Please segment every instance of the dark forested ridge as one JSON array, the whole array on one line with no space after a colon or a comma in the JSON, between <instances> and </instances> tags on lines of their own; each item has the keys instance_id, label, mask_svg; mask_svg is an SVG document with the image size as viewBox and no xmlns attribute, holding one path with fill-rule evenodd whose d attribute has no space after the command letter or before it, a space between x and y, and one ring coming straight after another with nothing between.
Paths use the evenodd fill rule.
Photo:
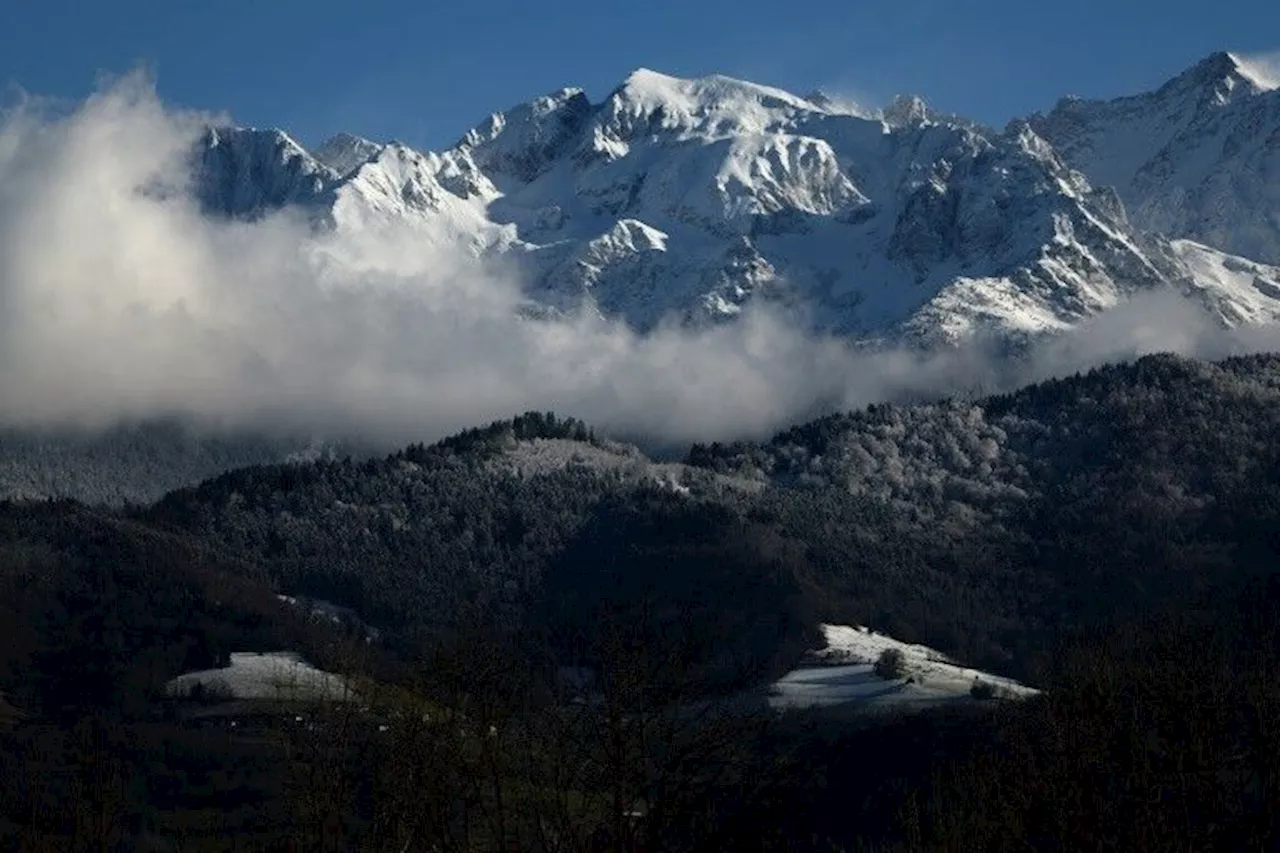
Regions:
<instances>
[{"instance_id":1,"label":"dark forested ridge","mask_svg":"<svg viewBox=\"0 0 1280 853\"><path fill-rule=\"evenodd\" d=\"M377 459L328 459L242 468L172 493L151 507L112 511L68 501L0 504L0 738L7 751L4 830L73 850L85 838L162 842L178 826L155 809L191 817L209 806L199 794L232 777L242 802L229 816L250 849L347 849L357 836L378 849L557 849L784 849L855 849L872 842L894 849L1093 849L1103 846L1263 849L1274 836L1280 794L1272 757L1280 724L1274 678L1280 485L1280 357L1262 356L1210 364L1159 355L977 401L877 406L800 425L760 444L693 446L683 464L655 462L573 420L535 412ZM767 724L740 719L674 724L654 710L767 683L817 643L820 622L860 623L1046 688L1045 696L1018 707L941 714L888 724L797 718ZM403 703L461 715L467 725L403 729L399 710L374 710L396 740L381 745L350 734L321 757L272 727L222 742L188 730L159 688L180 671L222 664L231 651L294 649L320 665L376 681ZM278 595L314 597L352 610L379 638L307 618ZM566 666L597 672L602 699L565 713L555 673ZM109 826L58 808L78 791L117 817ZM513 734L483 748L455 737L482 724ZM432 779L430 814L404 800L415 779ZM642 823L618 823L619 808L645 801ZM218 849L218 829L192 827L202 849ZM277 737L293 752L283 765L264 758ZM334 763L318 801L320 761Z\"/></svg>"},{"instance_id":2,"label":"dark forested ridge","mask_svg":"<svg viewBox=\"0 0 1280 853\"><path fill-rule=\"evenodd\" d=\"M644 506L660 520L611 534L611 546L590 545L602 566L638 549L665 547L680 514L703 514L730 530L767 530L808 612L827 621L865 623L1010 674L1034 677L1047 636L1073 624L1137 613L1249 573L1272 559L1265 539L1279 522L1280 360L1263 356L1211 365L1162 355L1032 387L1013 394L974 402L875 407L798 426L763 444L694 446L684 465L662 465L595 437L579 422L534 414L377 460L324 462L244 469L169 496L141 518L250 556L276 587L336 601L391 629L441 627L466 601L518 621L541 605L545 584L620 505Z\"/></svg>"}]
</instances>

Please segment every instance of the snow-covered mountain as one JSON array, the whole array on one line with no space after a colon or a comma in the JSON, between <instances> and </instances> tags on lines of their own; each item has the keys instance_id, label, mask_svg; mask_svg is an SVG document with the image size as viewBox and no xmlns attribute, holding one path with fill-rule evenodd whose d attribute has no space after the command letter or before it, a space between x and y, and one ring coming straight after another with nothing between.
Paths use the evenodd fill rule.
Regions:
<instances>
[{"instance_id":1,"label":"snow-covered mountain","mask_svg":"<svg viewBox=\"0 0 1280 853\"><path fill-rule=\"evenodd\" d=\"M1280 82L1240 57L1224 52L1209 57L1153 92L1105 101L1065 98L1048 115L1032 117L1030 125L1074 167L1087 174L1095 184L1115 186L1136 224L1147 230L1198 241L1225 251L1280 265Z\"/></svg>"},{"instance_id":2,"label":"snow-covered mountain","mask_svg":"<svg viewBox=\"0 0 1280 853\"><path fill-rule=\"evenodd\" d=\"M342 134L310 154L280 130L212 129L202 146L199 188L207 210L246 217L286 205L303 206L319 226L353 232L392 227L514 262L542 313L601 312L645 332L669 317L692 324L730 320L755 301L788 309L815 327L861 338L901 337L924 342L954 342L983 332L1010 339L1063 330L1142 291L1167 287L1196 295L1226 324L1280 316L1280 294L1238 271L1248 262L1213 250L1280 262L1280 131L1280 93L1232 56L1219 53L1149 95L1103 103L1064 101L1054 112L996 130L934 112L920 98L900 98L874 115L817 94L807 97L718 75L689 81L639 69L598 104L577 89L564 89L489 117L444 152L426 152Z\"/></svg>"}]
</instances>

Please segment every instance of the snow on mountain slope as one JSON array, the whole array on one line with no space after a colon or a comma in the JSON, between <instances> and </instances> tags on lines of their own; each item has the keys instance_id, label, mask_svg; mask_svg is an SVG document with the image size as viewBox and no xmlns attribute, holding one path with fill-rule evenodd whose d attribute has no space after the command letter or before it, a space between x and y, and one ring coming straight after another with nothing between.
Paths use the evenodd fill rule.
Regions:
<instances>
[{"instance_id":1,"label":"snow on mountain slope","mask_svg":"<svg viewBox=\"0 0 1280 853\"><path fill-rule=\"evenodd\" d=\"M1031 126L1096 185L1115 186L1137 226L1177 238L1186 238L1269 263L1280 263L1280 87L1256 67L1232 54L1216 53L1151 93L1103 101L1064 99L1049 114L1030 118Z\"/></svg>"},{"instance_id":2,"label":"snow on mountain slope","mask_svg":"<svg viewBox=\"0 0 1280 853\"><path fill-rule=\"evenodd\" d=\"M400 144L392 144L385 147L367 162L357 167L332 188L331 218L338 228L356 232L409 228L415 236L468 247L477 254L511 242L514 230L490 221L486 215L487 204L499 195L493 185L468 156L454 152L423 154Z\"/></svg>"},{"instance_id":3,"label":"snow on mountain slope","mask_svg":"<svg viewBox=\"0 0 1280 853\"><path fill-rule=\"evenodd\" d=\"M1214 314L1230 327L1280 322L1280 268L1256 263L1247 259L1227 254L1188 240L1179 240L1172 243L1173 249L1192 271L1202 299Z\"/></svg>"},{"instance_id":4,"label":"snow on mountain slope","mask_svg":"<svg viewBox=\"0 0 1280 853\"><path fill-rule=\"evenodd\" d=\"M1146 192L1140 209L1147 222L1190 214L1201 202L1157 186L1181 187L1190 172L1179 167L1162 177L1145 147L1180 140L1207 115L1237 116L1236 106L1271 109L1262 80L1230 57L1202 63L1153 95L1100 105L1066 101L1049 117L1014 123L1003 133L934 113L919 98L901 98L878 115L721 76L686 81L641 68L597 105L571 87L488 117L447 151L432 154L340 135L310 156L281 132L223 130L212 133L202 159L201 192L207 208L238 217L289 204L311 208L315 221L353 236L387 232L464 247L472 256L513 261L536 305L529 317L597 312L647 332L667 319L696 324L730 321L754 302L781 307L815 328L861 338L898 337L928 344L958 342L979 333L1018 339L1063 331L1141 291L1165 287L1198 290L1188 255L1134 227L1115 193L1071 167L1089 167L1104 179L1133 174L1120 193ZM1199 154L1208 188L1229 183L1231 205L1263 210L1279 184L1220 169ZM1236 139L1231 168L1269 168L1272 144L1233 118L1221 147ZM1243 292L1209 277L1220 318L1270 315L1257 290ZM1280 223L1262 216L1252 230L1237 231L1239 241L1261 245ZM1199 229L1213 236L1243 218L1226 202L1216 205L1221 222Z\"/></svg>"}]
</instances>

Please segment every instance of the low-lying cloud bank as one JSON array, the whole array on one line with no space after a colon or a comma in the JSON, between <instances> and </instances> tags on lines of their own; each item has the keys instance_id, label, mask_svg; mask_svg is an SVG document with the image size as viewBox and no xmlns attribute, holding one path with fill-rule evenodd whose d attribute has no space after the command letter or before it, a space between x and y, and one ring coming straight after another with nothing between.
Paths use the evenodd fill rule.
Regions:
<instances>
[{"instance_id":1,"label":"low-lying cloud bank","mask_svg":"<svg viewBox=\"0 0 1280 853\"><path fill-rule=\"evenodd\" d=\"M1272 329L1231 336L1216 329L1201 312L1172 295L1156 295L1112 312L1069 337L1043 346L1013 369L976 348L927 357L905 352L856 354L837 340L813 337L760 310L734 325L699 331L664 328L643 337L597 317L558 322L521 320L519 275L424 240L380 240L375 247L333 235L316 235L288 212L252 224L209 220L190 201L187 154L210 116L164 108L147 79L135 75L109 86L73 110L55 115L34 101L18 105L0 118L0 426L107 426L120 421L175 415L226 428L274 428L361 437L389 445L432 438L527 409L549 409L580 417L608 430L663 443L759 436L815 413L910 394L950 393L980 385L992 390L1145 352L1168 351L1207 356L1274 348L1280 338Z\"/></svg>"}]
</instances>

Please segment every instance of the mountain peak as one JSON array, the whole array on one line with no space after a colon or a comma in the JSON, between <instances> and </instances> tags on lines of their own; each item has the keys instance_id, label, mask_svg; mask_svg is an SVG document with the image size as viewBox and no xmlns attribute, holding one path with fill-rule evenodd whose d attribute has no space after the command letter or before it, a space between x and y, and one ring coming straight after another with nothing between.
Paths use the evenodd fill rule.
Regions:
<instances>
[{"instance_id":1,"label":"mountain peak","mask_svg":"<svg viewBox=\"0 0 1280 853\"><path fill-rule=\"evenodd\" d=\"M196 196L204 210L220 215L249 218L290 204L314 202L324 191L326 182L338 177L332 169L315 158L283 130L228 126L208 126L196 149L198 175Z\"/></svg>"},{"instance_id":2,"label":"mountain peak","mask_svg":"<svg viewBox=\"0 0 1280 853\"><path fill-rule=\"evenodd\" d=\"M557 115L581 115L589 112L591 105L583 90L576 87L566 87L492 114L465 134L459 144L473 147L482 146L491 142L510 128L528 124L538 125Z\"/></svg>"},{"instance_id":3,"label":"mountain peak","mask_svg":"<svg viewBox=\"0 0 1280 853\"><path fill-rule=\"evenodd\" d=\"M582 88L566 87L491 115L463 136L456 146L467 150L480 166L526 183L537 177L572 140L590 116L593 108Z\"/></svg>"},{"instance_id":4,"label":"mountain peak","mask_svg":"<svg viewBox=\"0 0 1280 853\"><path fill-rule=\"evenodd\" d=\"M801 116L824 113L822 106L783 90L718 74L694 78L680 78L645 68L640 68L633 72L610 94L602 108L607 135L620 140L659 131L676 135L691 134L711 139L757 134L792 123Z\"/></svg>"},{"instance_id":5,"label":"mountain peak","mask_svg":"<svg viewBox=\"0 0 1280 853\"><path fill-rule=\"evenodd\" d=\"M876 111L865 108L858 102L846 96L831 94L820 89L815 89L803 96L805 100L827 113L853 116L871 119L876 117Z\"/></svg>"},{"instance_id":6,"label":"mountain peak","mask_svg":"<svg viewBox=\"0 0 1280 853\"><path fill-rule=\"evenodd\" d=\"M346 132L341 132L330 138L313 152L314 159L333 169L340 174L346 174L377 156L385 146Z\"/></svg>"},{"instance_id":7,"label":"mountain peak","mask_svg":"<svg viewBox=\"0 0 1280 853\"><path fill-rule=\"evenodd\" d=\"M696 101L706 105L714 105L750 102L768 108L791 108L811 111L818 105L784 90L720 74L713 74L692 78L681 78L642 67L632 71L613 94L635 103L678 105Z\"/></svg>"},{"instance_id":8,"label":"mountain peak","mask_svg":"<svg viewBox=\"0 0 1280 853\"><path fill-rule=\"evenodd\" d=\"M625 78L622 84L622 88L635 86L673 84L681 82L681 79L643 66L635 69Z\"/></svg>"},{"instance_id":9,"label":"mountain peak","mask_svg":"<svg viewBox=\"0 0 1280 853\"><path fill-rule=\"evenodd\" d=\"M1216 79L1236 73L1238 69L1237 61L1234 55L1225 51L1216 51L1191 67L1191 72L1207 79Z\"/></svg>"},{"instance_id":10,"label":"mountain peak","mask_svg":"<svg viewBox=\"0 0 1280 853\"><path fill-rule=\"evenodd\" d=\"M251 140L256 145L276 148L285 157L301 155L309 156L304 147L285 131L278 128L264 128L249 126L223 125L210 125L205 129L204 142L208 147L213 148L247 140Z\"/></svg>"},{"instance_id":11,"label":"mountain peak","mask_svg":"<svg viewBox=\"0 0 1280 853\"><path fill-rule=\"evenodd\" d=\"M1199 61L1154 91L1097 101L1064 100L1047 116L1032 118L1036 130L1072 168L1087 175L1092 186L1115 186L1133 223L1146 231L1194 240L1227 252L1270 264L1280 263L1280 223L1263 211L1276 210L1277 191L1274 182L1243 177L1272 174L1280 163L1280 153L1271 142L1280 123L1280 78L1271 59L1219 51Z\"/></svg>"},{"instance_id":12,"label":"mountain peak","mask_svg":"<svg viewBox=\"0 0 1280 853\"><path fill-rule=\"evenodd\" d=\"M1156 94L1172 95L1187 92L1196 92L1214 104L1223 105L1244 97L1248 97L1280 88L1280 82L1274 79L1277 75L1270 73L1263 62L1248 60L1237 54L1220 51L1210 55L1164 85Z\"/></svg>"},{"instance_id":13,"label":"mountain peak","mask_svg":"<svg viewBox=\"0 0 1280 853\"><path fill-rule=\"evenodd\" d=\"M327 140L322 144L321 148L333 146L350 147L364 145L375 145L377 144L365 138L346 132L339 132Z\"/></svg>"},{"instance_id":14,"label":"mountain peak","mask_svg":"<svg viewBox=\"0 0 1280 853\"><path fill-rule=\"evenodd\" d=\"M1251 58L1229 52L1227 56L1233 61L1238 75L1248 80L1261 91L1271 91L1280 89L1280 68L1274 67L1276 63L1258 58Z\"/></svg>"},{"instance_id":15,"label":"mountain peak","mask_svg":"<svg viewBox=\"0 0 1280 853\"><path fill-rule=\"evenodd\" d=\"M820 89L814 89L805 95L805 99L822 108L826 109L838 106L837 100Z\"/></svg>"},{"instance_id":16,"label":"mountain peak","mask_svg":"<svg viewBox=\"0 0 1280 853\"><path fill-rule=\"evenodd\" d=\"M891 126L900 127L915 126L931 122L935 116L934 112L924 99L915 95L897 95L883 113L883 120Z\"/></svg>"}]
</instances>

